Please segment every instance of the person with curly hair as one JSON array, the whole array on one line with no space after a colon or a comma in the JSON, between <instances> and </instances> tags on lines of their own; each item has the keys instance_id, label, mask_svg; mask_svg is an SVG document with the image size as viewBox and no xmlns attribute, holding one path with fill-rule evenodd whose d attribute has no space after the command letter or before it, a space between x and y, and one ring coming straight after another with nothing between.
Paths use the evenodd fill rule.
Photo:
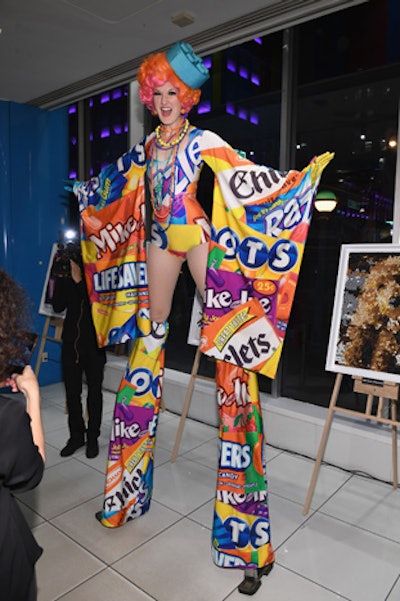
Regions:
<instances>
[{"instance_id":1,"label":"person with curly hair","mask_svg":"<svg viewBox=\"0 0 400 601\"><path fill-rule=\"evenodd\" d=\"M35 601L37 597L35 565L43 551L34 538L13 494L34 489L42 479L45 457L45 443L40 411L40 392L37 379L31 367L25 365L21 374L11 373L13 366L23 363L26 345L28 340L26 332L27 299L24 291L9 274L0 268L0 386L10 386L13 392L20 392L24 395L26 404L20 402L20 398L0 395L0 584L2 598L12 601Z\"/></svg>"}]
</instances>

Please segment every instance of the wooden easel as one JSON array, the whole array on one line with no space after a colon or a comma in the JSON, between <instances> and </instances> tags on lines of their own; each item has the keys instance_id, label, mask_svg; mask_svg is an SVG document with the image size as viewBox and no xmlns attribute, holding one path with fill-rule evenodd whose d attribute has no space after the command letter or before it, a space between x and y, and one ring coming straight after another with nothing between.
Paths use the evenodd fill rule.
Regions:
<instances>
[{"instance_id":1,"label":"wooden easel","mask_svg":"<svg viewBox=\"0 0 400 601\"><path fill-rule=\"evenodd\" d=\"M393 488L397 489L398 485L397 438L397 426L400 426L400 422L397 417L397 403L399 399L399 384L392 382L383 382L353 377L354 381L354 391L360 393L367 394L367 398L364 412L337 407L336 403L340 389L341 383L343 378L343 374L337 374L321 439L303 511L304 516L308 513L317 479L320 466L324 453L333 418L335 412L353 416L389 425L391 426L392 434L392 457L393 479ZM390 418L384 418L382 414L385 399L390 400ZM375 413L373 413L373 402L375 396L379 399Z\"/></svg>"},{"instance_id":2,"label":"wooden easel","mask_svg":"<svg viewBox=\"0 0 400 601\"><path fill-rule=\"evenodd\" d=\"M187 388L184 402L178 428L174 445L170 461L175 463L178 452L183 432L185 422L189 409L196 378L208 381L212 380L209 377L198 375L198 370L201 356L200 347L198 345L193 363L189 383Z\"/></svg>"},{"instance_id":3,"label":"wooden easel","mask_svg":"<svg viewBox=\"0 0 400 601\"><path fill-rule=\"evenodd\" d=\"M45 322L42 333L41 337L41 341L39 346L35 369L35 374L37 378L38 376L42 360L45 344L47 340L57 342L61 342L61 338L62 334L64 319L61 317L47 316ZM49 336L49 330L50 326L54 328L54 332L52 336Z\"/></svg>"}]
</instances>

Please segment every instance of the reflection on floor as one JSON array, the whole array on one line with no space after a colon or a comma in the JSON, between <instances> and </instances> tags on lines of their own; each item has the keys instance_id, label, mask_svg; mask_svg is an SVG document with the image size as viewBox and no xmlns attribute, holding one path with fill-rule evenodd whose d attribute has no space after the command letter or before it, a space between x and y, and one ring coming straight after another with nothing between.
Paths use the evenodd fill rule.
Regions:
<instances>
[{"instance_id":1,"label":"reflection on floor","mask_svg":"<svg viewBox=\"0 0 400 601\"><path fill-rule=\"evenodd\" d=\"M115 393L106 392L100 455L92 460L87 459L83 448L65 460L58 454L68 437L62 384L42 388L42 408L47 447L47 464L43 480L37 489L19 496L21 506L44 553L37 565L39 601L238 601L247 598L236 590L243 574L239 571L217 568L211 561L210 532L216 476L217 432L213 427L187 420L177 462L171 464L170 460L179 418L167 411L161 415L158 433L153 503L149 513L117 530L106 529L96 521L94 515L101 507L108 438ZM252 599L278 601L330 601L341 599L356 601L400 601L400 492L383 483L356 476L326 465L322 466L309 514L303 516L303 507L314 463L310 460L267 447L272 538L276 553L276 565Z\"/></svg>"}]
</instances>

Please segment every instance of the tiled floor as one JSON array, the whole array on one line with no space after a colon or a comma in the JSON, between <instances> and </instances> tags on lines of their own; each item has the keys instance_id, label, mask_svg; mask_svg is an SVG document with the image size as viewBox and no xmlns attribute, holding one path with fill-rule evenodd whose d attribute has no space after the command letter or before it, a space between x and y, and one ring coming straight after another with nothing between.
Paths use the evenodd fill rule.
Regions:
<instances>
[{"instance_id":1,"label":"tiled floor","mask_svg":"<svg viewBox=\"0 0 400 601\"><path fill-rule=\"evenodd\" d=\"M47 463L44 477L38 488L19 497L22 508L44 553L37 564L39 601L237 601L247 598L236 590L243 574L239 571L219 569L211 562L210 531L216 474L217 432L214 427L187 420L178 459L173 465L169 460L174 441L179 417L167 412L161 414L157 443L153 503L148 514L116 530L105 529L96 521L94 515L101 507L108 437L115 393L106 392L100 456L88 461L83 448L66 460L58 455L67 438L67 418L64 412L63 386L59 384L42 388L42 409L47 445ZM331 601L338 599L357 601L400 601L400 491L394 491L389 485L350 474L328 466L322 465L309 514L303 516L303 507L314 463L310 460L267 447L272 537L276 553L276 565L252 599L278 601Z\"/></svg>"}]
</instances>

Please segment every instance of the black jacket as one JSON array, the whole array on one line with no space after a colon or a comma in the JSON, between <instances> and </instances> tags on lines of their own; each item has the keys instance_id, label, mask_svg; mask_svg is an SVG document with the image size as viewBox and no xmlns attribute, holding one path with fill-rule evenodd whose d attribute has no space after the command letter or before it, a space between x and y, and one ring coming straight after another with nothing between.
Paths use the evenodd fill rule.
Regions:
<instances>
[{"instance_id":1,"label":"black jacket","mask_svg":"<svg viewBox=\"0 0 400 601\"><path fill-rule=\"evenodd\" d=\"M90 306L85 283L83 280L77 284L69 276L64 278L55 278L55 282L52 300L52 305L55 312L60 313L66 309L66 314L64 322L62 337L63 342L73 344L80 350L89 349L93 347L97 348L96 336L91 314Z\"/></svg>"},{"instance_id":2,"label":"black jacket","mask_svg":"<svg viewBox=\"0 0 400 601\"><path fill-rule=\"evenodd\" d=\"M23 403L17 398L8 398L0 396L0 598L9 601L26 601L34 570L34 566L43 551L34 538L13 494L26 491L35 488L39 483L43 475L44 463L37 447L33 441L30 425L30 418L26 411Z\"/></svg>"}]
</instances>

